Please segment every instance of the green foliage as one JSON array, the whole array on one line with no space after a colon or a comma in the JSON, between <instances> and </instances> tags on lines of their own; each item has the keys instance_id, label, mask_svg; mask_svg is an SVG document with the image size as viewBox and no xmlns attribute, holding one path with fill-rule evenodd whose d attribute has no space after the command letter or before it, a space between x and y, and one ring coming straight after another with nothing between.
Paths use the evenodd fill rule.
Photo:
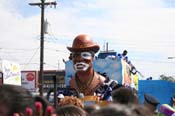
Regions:
<instances>
[{"instance_id":1,"label":"green foliage","mask_svg":"<svg viewBox=\"0 0 175 116\"><path fill-rule=\"evenodd\" d=\"M163 74L159 76L161 77L158 79L162 80L166 80L171 82L175 82L175 77L173 76L167 76Z\"/></svg>"}]
</instances>

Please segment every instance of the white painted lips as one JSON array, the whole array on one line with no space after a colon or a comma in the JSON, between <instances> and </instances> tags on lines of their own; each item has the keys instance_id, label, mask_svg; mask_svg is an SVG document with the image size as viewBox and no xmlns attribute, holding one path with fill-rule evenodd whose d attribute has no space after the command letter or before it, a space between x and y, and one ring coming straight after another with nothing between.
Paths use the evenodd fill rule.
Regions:
<instances>
[{"instance_id":1,"label":"white painted lips","mask_svg":"<svg viewBox=\"0 0 175 116\"><path fill-rule=\"evenodd\" d=\"M89 65L89 64L83 62L79 62L74 65L74 69L77 71L86 71L88 69Z\"/></svg>"},{"instance_id":2,"label":"white painted lips","mask_svg":"<svg viewBox=\"0 0 175 116\"><path fill-rule=\"evenodd\" d=\"M80 69L84 68L85 65L81 64L77 64L76 66L79 70Z\"/></svg>"}]
</instances>

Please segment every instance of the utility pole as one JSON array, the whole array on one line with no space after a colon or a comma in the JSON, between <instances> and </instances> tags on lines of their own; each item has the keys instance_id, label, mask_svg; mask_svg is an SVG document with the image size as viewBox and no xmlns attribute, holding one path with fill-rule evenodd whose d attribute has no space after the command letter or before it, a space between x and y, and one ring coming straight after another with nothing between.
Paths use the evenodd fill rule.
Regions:
<instances>
[{"instance_id":1,"label":"utility pole","mask_svg":"<svg viewBox=\"0 0 175 116\"><path fill-rule=\"evenodd\" d=\"M39 80L39 87L40 95L43 96L43 67L44 61L43 63L44 59L44 29L45 31L44 26L44 14L45 6L49 6L48 5L52 6L52 5L56 6L57 3L55 2L45 2L45 0L41 0L41 3L29 3L29 5L34 6L39 6L41 9L41 25L40 40L40 65Z\"/></svg>"}]
</instances>

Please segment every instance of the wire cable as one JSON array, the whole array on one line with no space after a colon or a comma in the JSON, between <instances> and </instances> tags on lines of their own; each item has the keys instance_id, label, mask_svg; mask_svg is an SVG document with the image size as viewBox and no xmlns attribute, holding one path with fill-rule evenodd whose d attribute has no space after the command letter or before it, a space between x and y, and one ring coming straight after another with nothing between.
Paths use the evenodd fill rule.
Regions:
<instances>
[{"instance_id":1,"label":"wire cable","mask_svg":"<svg viewBox=\"0 0 175 116\"><path fill-rule=\"evenodd\" d=\"M23 68L24 70L25 68L25 66L28 65L29 65L29 64L38 51L40 47L38 47L32 56Z\"/></svg>"}]
</instances>

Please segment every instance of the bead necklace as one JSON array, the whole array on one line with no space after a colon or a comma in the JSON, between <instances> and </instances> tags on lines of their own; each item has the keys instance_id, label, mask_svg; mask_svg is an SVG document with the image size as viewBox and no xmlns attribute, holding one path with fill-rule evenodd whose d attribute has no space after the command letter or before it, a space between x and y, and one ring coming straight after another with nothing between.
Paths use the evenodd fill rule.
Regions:
<instances>
[{"instance_id":1,"label":"bead necklace","mask_svg":"<svg viewBox=\"0 0 175 116\"><path fill-rule=\"evenodd\" d=\"M93 71L93 76L89 79L87 83L80 82L82 81L77 77L77 73L75 76L75 78L77 85L78 88L80 93L85 93L85 91L90 85L94 77L94 73Z\"/></svg>"}]
</instances>

